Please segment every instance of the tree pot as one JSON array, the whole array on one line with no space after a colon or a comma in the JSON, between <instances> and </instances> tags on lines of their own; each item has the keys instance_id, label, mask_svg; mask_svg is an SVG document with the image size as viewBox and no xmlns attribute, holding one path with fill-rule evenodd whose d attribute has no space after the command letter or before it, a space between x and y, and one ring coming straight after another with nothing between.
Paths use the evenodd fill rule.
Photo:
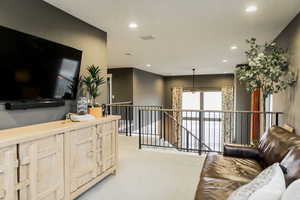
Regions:
<instances>
[{"instance_id":1,"label":"tree pot","mask_svg":"<svg viewBox=\"0 0 300 200\"><path fill-rule=\"evenodd\" d=\"M97 118L101 118L102 116L102 108L100 107L90 107L88 108L88 112L91 116L92 115Z\"/></svg>"}]
</instances>

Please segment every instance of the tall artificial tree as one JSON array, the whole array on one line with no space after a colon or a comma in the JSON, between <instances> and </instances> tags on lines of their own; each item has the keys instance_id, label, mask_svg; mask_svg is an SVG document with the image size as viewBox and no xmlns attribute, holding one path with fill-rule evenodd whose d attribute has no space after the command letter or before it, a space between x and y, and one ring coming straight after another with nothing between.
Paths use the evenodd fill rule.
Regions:
<instances>
[{"instance_id":1,"label":"tall artificial tree","mask_svg":"<svg viewBox=\"0 0 300 200\"><path fill-rule=\"evenodd\" d=\"M260 88L263 96L263 110L265 113L265 102L267 97L272 94L278 93L293 85L296 81L296 75L294 72L290 72L288 68L288 56L287 51L277 46L276 42L266 43L262 45L257 44L255 37L245 41L251 46L249 50L245 52L248 60L248 64L242 65L238 67L236 71L237 77L239 81L245 84L247 90L251 93Z\"/></svg>"}]
</instances>

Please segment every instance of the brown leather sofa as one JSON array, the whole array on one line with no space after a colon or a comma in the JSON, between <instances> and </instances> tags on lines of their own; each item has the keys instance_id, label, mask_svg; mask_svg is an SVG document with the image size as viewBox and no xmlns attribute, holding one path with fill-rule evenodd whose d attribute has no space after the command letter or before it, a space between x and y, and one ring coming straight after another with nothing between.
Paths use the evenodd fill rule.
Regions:
<instances>
[{"instance_id":1,"label":"brown leather sofa","mask_svg":"<svg viewBox=\"0 0 300 200\"><path fill-rule=\"evenodd\" d=\"M279 161L284 172L287 185L296 179L300 178L300 136L297 135L279 127L272 127L264 134L260 140L257 148L253 147L240 146L236 145L225 145L224 150L224 155L213 153L209 153L206 158L200 178L195 198L195 200L226 200L231 193L242 185L246 184L256 177L263 169Z\"/></svg>"}]
</instances>

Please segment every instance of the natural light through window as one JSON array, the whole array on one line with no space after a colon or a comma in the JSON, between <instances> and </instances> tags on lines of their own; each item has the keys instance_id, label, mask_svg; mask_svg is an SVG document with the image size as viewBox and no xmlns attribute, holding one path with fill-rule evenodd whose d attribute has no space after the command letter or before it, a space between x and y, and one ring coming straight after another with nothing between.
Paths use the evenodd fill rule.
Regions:
<instances>
[{"instance_id":1,"label":"natural light through window","mask_svg":"<svg viewBox=\"0 0 300 200\"><path fill-rule=\"evenodd\" d=\"M203 99L204 97L204 104L203 106L204 110L222 110L222 96L221 92L204 92Z\"/></svg>"},{"instance_id":2,"label":"natural light through window","mask_svg":"<svg viewBox=\"0 0 300 200\"><path fill-rule=\"evenodd\" d=\"M182 101L182 109L187 110L199 110L200 108L201 99L200 98L200 93L199 91L197 92L183 92Z\"/></svg>"}]
</instances>

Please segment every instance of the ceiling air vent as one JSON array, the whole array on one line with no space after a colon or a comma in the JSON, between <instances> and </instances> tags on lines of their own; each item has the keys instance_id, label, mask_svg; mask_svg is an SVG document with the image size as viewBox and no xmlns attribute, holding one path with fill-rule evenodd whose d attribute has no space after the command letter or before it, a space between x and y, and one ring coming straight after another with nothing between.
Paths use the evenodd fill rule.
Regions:
<instances>
[{"instance_id":1,"label":"ceiling air vent","mask_svg":"<svg viewBox=\"0 0 300 200\"><path fill-rule=\"evenodd\" d=\"M139 37L143 40L154 40L155 38L155 36L151 35L147 35Z\"/></svg>"}]
</instances>

